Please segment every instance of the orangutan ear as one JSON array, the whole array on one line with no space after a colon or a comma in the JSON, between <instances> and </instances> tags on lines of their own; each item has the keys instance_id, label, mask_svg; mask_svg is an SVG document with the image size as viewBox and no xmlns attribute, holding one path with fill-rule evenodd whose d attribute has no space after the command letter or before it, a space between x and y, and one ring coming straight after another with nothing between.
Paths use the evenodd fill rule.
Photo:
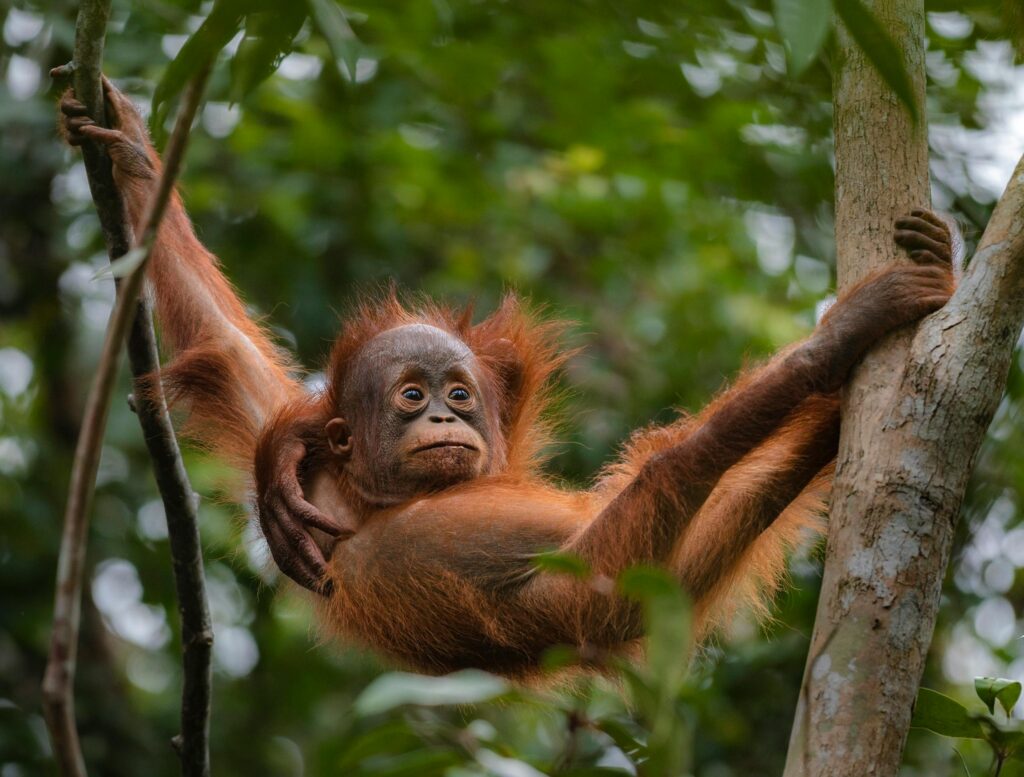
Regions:
<instances>
[{"instance_id":1,"label":"orangutan ear","mask_svg":"<svg viewBox=\"0 0 1024 777\"><path fill-rule=\"evenodd\" d=\"M488 345L485 355L498 381L498 393L501 404L501 419L502 427L507 429L514 419L515 414L520 410L520 403L525 374L525 366L514 344L509 339L501 338Z\"/></svg>"},{"instance_id":2,"label":"orangutan ear","mask_svg":"<svg viewBox=\"0 0 1024 777\"><path fill-rule=\"evenodd\" d=\"M352 436L351 429L347 421L341 417L336 417L328 421L324 428L324 432L327 438L329 447L333 454L346 460L351 456L352 448Z\"/></svg>"}]
</instances>

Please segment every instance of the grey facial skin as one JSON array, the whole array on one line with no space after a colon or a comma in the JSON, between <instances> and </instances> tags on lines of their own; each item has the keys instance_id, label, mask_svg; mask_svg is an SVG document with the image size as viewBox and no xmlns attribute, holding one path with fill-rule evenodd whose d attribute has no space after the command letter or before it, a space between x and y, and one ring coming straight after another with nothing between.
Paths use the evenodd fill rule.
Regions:
<instances>
[{"instance_id":1,"label":"grey facial skin","mask_svg":"<svg viewBox=\"0 0 1024 777\"><path fill-rule=\"evenodd\" d=\"M372 340L361 353L353 369L343 403L351 426L352 445L361 448L350 457L354 464L349 473L357 487L369 497L387 494L392 501L443 488L476 477L490 468L492 456L491 429L483 388L477 378L481 368L468 345L446 331L424 324L411 324L386 331Z\"/></svg>"}]
</instances>

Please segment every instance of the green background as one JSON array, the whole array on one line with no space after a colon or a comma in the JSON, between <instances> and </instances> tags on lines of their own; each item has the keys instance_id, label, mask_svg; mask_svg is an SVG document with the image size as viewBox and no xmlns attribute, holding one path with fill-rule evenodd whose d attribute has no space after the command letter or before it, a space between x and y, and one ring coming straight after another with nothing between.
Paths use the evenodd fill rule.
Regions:
<instances>
[{"instance_id":1,"label":"green background","mask_svg":"<svg viewBox=\"0 0 1024 777\"><path fill-rule=\"evenodd\" d=\"M275 74L240 98L237 36L215 69L183 174L182 192L199 234L249 303L315 375L339 322L362 295L390 282L487 312L509 287L573 323L565 346L580 349L563 374L562 435L551 464L555 476L583 486L636 426L673 418L672 407L698 409L741 367L808 333L834 279L829 47L798 78L790 73L769 3L744 0L679 3L436 0L345 5L357 41L339 61L307 21ZM107 262L79 155L59 142L49 68L70 59L76 5L60 1L0 5L0 674L0 777L54 773L38 702L49 631L57 550L72 449L113 293L111 280L93 278ZM230 502L219 464L190 451L186 462L202 501L202 531L216 633L212 755L215 775L424 774L592 774L624 764L632 742L653 736L651 716L628 710L626 686L603 680L571 689L530 691L478 707L406 708L358 716L352 701L383 668L371 658L318 640L308 604L276 578L244 506ZM91 529L77 699L83 747L93 775L174 775L180 670L177 615L161 509L123 374L105 441ZM670 708L695 773L715 777L780 774L816 604L821 549L808 548L793 560L792 583L768 625L742 619L701 652ZM971 247L1024 145L1024 70L1013 63L1014 22L998 2L928 4L928 99L935 205L960 219ZM1024 676L1018 616L1024 599L1024 528L1018 508L1024 474L1020 368L1017 364L972 481L924 683L969 700L973 675ZM145 110L167 63L210 9L187 1L115 2L104 68ZM904 768L907 775L963 774L951 740L913 731ZM962 746L973 774L985 773L986 750ZM267 10L264 25L286 25L291 11ZM581 714L609 725L574 727Z\"/></svg>"}]
</instances>

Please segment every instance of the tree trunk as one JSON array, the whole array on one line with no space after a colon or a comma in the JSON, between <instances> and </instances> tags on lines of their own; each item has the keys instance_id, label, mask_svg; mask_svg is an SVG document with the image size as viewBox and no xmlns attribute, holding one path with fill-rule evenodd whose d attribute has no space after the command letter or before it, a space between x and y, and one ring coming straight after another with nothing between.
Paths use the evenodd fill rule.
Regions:
<instances>
[{"instance_id":1,"label":"tree trunk","mask_svg":"<svg viewBox=\"0 0 1024 777\"><path fill-rule=\"evenodd\" d=\"M1024 320L1024 163L1017 168L958 291L944 309L924 321L916 331L893 336L867 357L846 389L842 431L822 589L785 770L786 777L897 775L934 623L960 505L977 451L1004 389L1012 351ZM894 218L929 204L924 96L924 13L922 0L876 0L869 5L903 51L921 115L917 126L840 25L834 80L836 156L836 235L840 289L882 264L901 260L892 238Z\"/></svg>"}]
</instances>

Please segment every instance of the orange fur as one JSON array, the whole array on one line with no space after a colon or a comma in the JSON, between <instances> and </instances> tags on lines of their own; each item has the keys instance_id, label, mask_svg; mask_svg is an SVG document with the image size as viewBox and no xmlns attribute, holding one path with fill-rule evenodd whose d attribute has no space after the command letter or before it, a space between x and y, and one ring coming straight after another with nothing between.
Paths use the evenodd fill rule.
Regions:
<instances>
[{"instance_id":1,"label":"orange fur","mask_svg":"<svg viewBox=\"0 0 1024 777\"><path fill-rule=\"evenodd\" d=\"M272 342L266 331L250 318L212 256L198 243L182 211L178 210L175 221L165 225L166 239L161 236L159 254L152 259L149 276L154 288L162 335L177 355L163 375L171 397L186 400L191 414L189 433L213 445L219 454L250 464L257 436L280 405L302 393L300 384L290 375L292 363Z\"/></svg>"},{"instance_id":2,"label":"orange fur","mask_svg":"<svg viewBox=\"0 0 1024 777\"><path fill-rule=\"evenodd\" d=\"M165 373L172 395L188 403L190 434L253 474L261 492L272 490L278 477L280 449L299 429L310 442L305 477L327 472L341 498L356 514L356 536L330 548L334 595L323 600L322 619L333 630L421 671L440 672L471 664L519 677L530 677L544 648L562 641L577 645L585 658L633 651L643 626L636 606L578 581L532 572L530 555L548 547L583 553L598 574L611 575L632 563L659 558L657 537L641 533L626 519L614 530L630 537L604 536L601 553L577 542L628 484L642 480L646 466L658 455L684 443L703 422L758 378L745 377L699 416L638 433L589 491L567 494L547 481L539 466L551 435L547 413L552 375L565 359L556 342L563 325L538 319L510 294L493 315L474 325L468 310L458 311L427 301L408 308L392 293L365 303L342 328L327 363L328 389L319 396L306 396L289 373L290 364L248 316L210 254L196 240L182 210L162 230L150 274L165 338L177 354ZM380 333L411 323L426 323L459 337L477 354L486 386L511 385L511 392L492 391L502 422L502 450L497 470L487 477L448 490L415 506L384 510L361 505L323 447L322 424L337 412L349 368L363 346ZM833 405L812 402L795 410L776 434L727 469L663 560L686 581L750 519L751 507L776 472L785 471L800 446L821 432L816 423ZM798 491L778 518L723 556L721 568L700 571L703 589L695 607L696 631L704 637L743 606L763 615L784 574L786 552L816 526L829 480L827 470ZM647 494L632 505L633 512L656 511L657 496ZM515 379L502 383L509 350L515 355Z\"/></svg>"},{"instance_id":3,"label":"orange fur","mask_svg":"<svg viewBox=\"0 0 1024 777\"><path fill-rule=\"evenodd\" d=\"M174 351L174 359L162 368L161 377L171 403L181 403L188 413L184 433L241 468L249 470L259 433L281 406L302 396L302 387L291 375L295 368L289 356L274 344L266 330L251 319L214 256L198 241L180 198L175 191L159 230L146 274L156 303L156 311L163 341ZM140 228L152 179L118 176L130 220L136 229ZM160 171L160 160L149 146L150 162L155 172Z\"/></svg>"},{"instance_id":4,"label":"orange fur","mask_svg":"<svg viewBox=\"0 0 1024 777\"><path fill-rule=\"evenodd\" d=\"M471 309L459 311L425 300L407 307L392 293L365 303L343 327L329 357L326 392L305 396L288 360L248 315L211 254L198 242L176 194L158 236L149 274L165 339L176 355L164 374L172 395L188 404L192 434L254 476L260 519L276 559L290 576L323 593L320 617L329 628L423 671L438 673L472 665L522 678L536 674L545 650L560 643L577 647L583 665L596 665L609 653L631 654L644 633L640 607L616 594L611 580L632 564L663 564L672 571L694 598L698 634L703 637L745 605L761 615L784 575L786 554L807 532L814 532L830 483L838 432L837 391L857 359L880 337L942 306L953 286L948 260L931 252L940 229L931 218L903 220L896 238L921 264L883 269L846 293L824 319L820 334L748 372L697 416L638 432L589 490L573 492L555 487L541 472L540 463L551 433L547 411L552 376L567 356L556 343L561 324L540 320L509 294L493 315L473 325ZM472 417L486 461L454 486L445 484L409 498L375 500L350 484L351 447L344 417L376 403L373 363L359 356L378 336L409 324L425 324L474 376L483 410ZM107 85L118 130L99 132L76 119L85 107L64 95L68 140L78 143L86 136L107 144L132 223L138 224L160 163L129 100ZM594 573L587 581L539 570L533 560L548 548L577 554ZM372 451L381 434L371 413L360 428ZM351 385L369 399L360 407L345 407ZM455 422L457 418L419 414L432 422ZM371 378L355 380L356 365ZM328 439L327 422L341 437Z\"/></svg>"},{"instance_id":5,"label":"orange fur","mask_svg":"<svg viewBox=\"0 0 1024 777\"><path fill-rule=\"evenodd\" d=\"M532 418L524 429L509 427L509 456L498 472L409 503L386 508L364 505L345 489L343 473L335 473L330 488L359 513L356 536L334 546L329 571L334 594L322 600L323 621L344 639L367 645L421 671L442 672L471 664L521 678L531 676L544 649L560 642L576 645L585 657L633 651L642 627L639 610L602 587L534 571L529 558L540 549L559 549L582 554L598 575L611 576L632 563L663 561L685 581L697 579L696 632L703 638L744 606L763 616L785 573L785 555L803 536L819 530L823 498L828 489L839 407L835 395L814 395L794 407L776 433L724 471L669 554L660 554L654 535L646 535L628 515L613 528L623 539L603 538L597 547L588 547L585 538L618 495L642 479L651 460L685 443L706 419L737 399L775 364L746 376L698 417L639 432L590 490L567 493L548 481L529 457L517 452L515 441L540 444ZM509 326L478 325L495 336L477 339L464 317L434 306L419 314L401 307L394 296L346 326L332 355L334 391L326 393L321 413L338 412L346 366L378 332L409 323L427 323L451 331L483 354L496 336L506 337ZM543 409L553 345L535 333L529 318L519 318L517 348L533 345L541 358L527 359L529 378L517 400L530 405L533 417ZM799 469L811 449L816 452L799 484L783 483L781 492L788 495L776 511L756 522L765 491L779 474ZM286 413L269 433L258 457L267 481L275 471L275 450L294 422ZM654 512L652 493L631 504L634 513ZM502 321L521 308L507 299L497 317ZM655 491L675 491L674 486L655 479Z\"/></svg>"}]
</instances>

